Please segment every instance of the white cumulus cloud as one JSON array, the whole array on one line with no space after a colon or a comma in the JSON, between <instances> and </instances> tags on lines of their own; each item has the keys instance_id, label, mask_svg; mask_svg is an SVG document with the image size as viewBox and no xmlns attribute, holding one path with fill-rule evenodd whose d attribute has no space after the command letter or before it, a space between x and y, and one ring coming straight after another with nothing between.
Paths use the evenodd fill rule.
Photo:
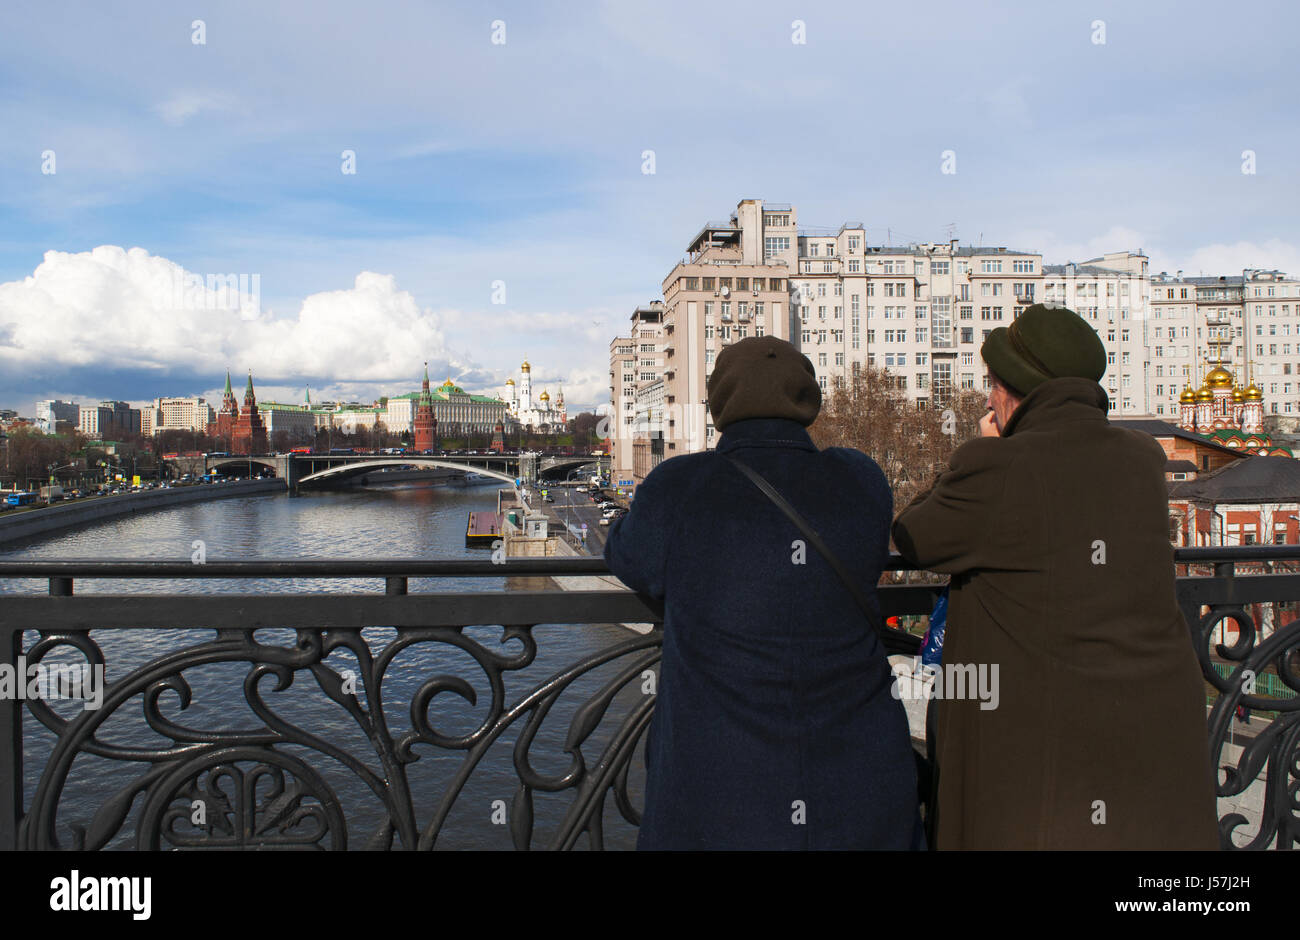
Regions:
<instances>
[{"instance_id":1,"label":"white cumulus cloud","mask_svg":"<svg viewBox=\"0 0 1300 940\"><path fill-rule=\"evenodd\" d=\"M0 363L13 372L95 367L144 370L212 372L226 368L269 376L323 375L356 382L412 381L424 362L459 361L448 349L436 316L398 286L394 276L362 271L351 288L313 294L304 299L296 315L279 317L264 309L257 315L255 290L263 289L252 273L234 274L230 284L244 289L242 312L239 297L222 283L233 273L199 274L140 248L101 246L87 253L48 252L30 277L0 284Z\"/></svg>"}]
</instances>

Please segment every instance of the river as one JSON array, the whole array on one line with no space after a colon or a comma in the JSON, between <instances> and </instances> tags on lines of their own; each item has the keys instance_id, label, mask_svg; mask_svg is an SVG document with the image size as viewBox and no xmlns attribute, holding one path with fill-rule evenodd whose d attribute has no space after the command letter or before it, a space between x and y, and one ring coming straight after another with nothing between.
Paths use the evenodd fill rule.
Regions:
<instances>
[{"instance_id":1,"label":"river","mask_svg":"<svg viewBox=\"0 0 1300 940\"><path fill-rule=\"evenodd\" d=\"M488 551L464 546L467 513L495 508L495 486L432 485L414 482L325 491L230 498L137 514L3 546L2 559L190 559L194 541L203 541L207 561L267 559L393 558L486 558ZM477 691L477 706L451 693L434 698L430 724L448 734L464 734L478 725L491 698L488 682L470 656L443 643L414 645L396 659L384 682L384 716L394 737L410 727L409 703L416 689L433 675L452 674L467 680ZM456 802L436 846L441 849L507 849L513 843L501 818L510 808L519 781L510 756L519 725L504 732ZM174 723L206 730L261 727L241 691L248 663L226 663L186 669L194 701L182 711L177 693L163 692L159 711ZM274 680L262 679L262 695L283 717L349 751L378 773L380 765L362 729L303 671L286 692L273 692ZM76 593L147 593L382 592L378 579L144 581L78 580ZM615 625L538 625L538 659L525 670L506 674L507 703L514 702L553 672L633 634ZM76 760L61 802L57 831L67 845L71 825L86 826L107 797L140 776L148 763L108 760L84 754ZM297 745L279 746L310 763L337 793L348 817L348 847L361 848L385 816L380 800L343 764ZM171 649L212 640L209 630L145 631L103 630L91 633L104 651L110 682ZM407 766L419 826L425 826L463 752L416 745L420 759ZM612 673L604 671L560 699L530 750L534 766L540 773L561 774L571 763L563 749L569 718L578 699ZM139 696L104 722L99 738L130 748L165 747L170 743L143 721ZM28 713L24 719L26 801L29 806L55 737ZM508 590L504 578L410 579L410 592ZM568 806L570 791L559 796L536 794L535 845L544 845ZM605 814L605 847L631 848L636 832L619 817L610 798ZM518 650L517 640L500 647L500 627L468 627L464 633L499 653ZM45 593L45 581L0 581L0 593ZM374 627L363 632L373 651L396 636L392 628ZM588 767L594 763L611 727L597 734L583 750ZM258 641L293 645L289 630L258 630ZM633 804L642 805L640 753L630 779ZM134 814L109 847L132 846ZM345 651L336 651L325 661L339 671L356 661ZM615 700L620 717L641 692L632 687ZM66 718L80 713L80 703L61 702L54 709ZM38 637L29 630L24 649Z\"/></svg>"}]
</instances>

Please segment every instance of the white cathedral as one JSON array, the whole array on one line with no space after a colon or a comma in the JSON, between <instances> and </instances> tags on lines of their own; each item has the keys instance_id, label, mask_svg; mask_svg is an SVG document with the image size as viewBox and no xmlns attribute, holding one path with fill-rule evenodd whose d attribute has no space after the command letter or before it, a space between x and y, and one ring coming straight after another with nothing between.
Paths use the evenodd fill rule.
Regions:
<instances>
[{"instance_id":1,"label":"white cathedral","mask_svg":"<svg viewBox=\"0 0 1300 940\"><path fill-rule=\"evenodd\" d=\"M507 379L501 395L507 406L507 413L518 425L535 430L563 430L567 423L567 419L562 388L558 389L556 399L552 401L548 391L544 389L535 402L532 396L531 365L525 360L521 366L520 380L517 386L514 379Z\"/></svg>"}]
</instances>

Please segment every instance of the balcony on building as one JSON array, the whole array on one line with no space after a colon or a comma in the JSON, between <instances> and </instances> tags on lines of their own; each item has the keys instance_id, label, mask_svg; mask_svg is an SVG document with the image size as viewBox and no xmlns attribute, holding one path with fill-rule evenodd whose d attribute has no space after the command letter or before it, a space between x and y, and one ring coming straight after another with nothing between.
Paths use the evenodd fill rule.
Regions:
<instances>
[{"instance_id":1,"label":"balcony on building","mask_svg":"<svg viewBox=\"0 0 1300 940\"><path fill-rule=\"evenodd\" d=\"M686 257L681 260L685 264L741 264L741 228L733 222L709 221L689 243Z\"/></svg>"}]
</instances>

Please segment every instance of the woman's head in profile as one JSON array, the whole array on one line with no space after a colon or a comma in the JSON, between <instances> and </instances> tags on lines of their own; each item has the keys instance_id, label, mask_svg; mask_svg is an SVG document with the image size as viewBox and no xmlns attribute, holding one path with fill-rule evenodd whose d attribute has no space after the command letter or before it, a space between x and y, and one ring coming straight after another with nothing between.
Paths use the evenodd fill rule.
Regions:
<instances>
[{"instance_id":1,"label":"woman's head in profile","mask_svg":"<svg viewBox=\"0 0 1300 940\"><path fill-rule=\"evenodd\" d=\"M811 361L788 342L772 336L745 338L722 351L707 384L709 409L718 432L737 421L756 418L793 420L806 427L812 424L820 411L822 396Z\"/></svg>"}]
</instances>

